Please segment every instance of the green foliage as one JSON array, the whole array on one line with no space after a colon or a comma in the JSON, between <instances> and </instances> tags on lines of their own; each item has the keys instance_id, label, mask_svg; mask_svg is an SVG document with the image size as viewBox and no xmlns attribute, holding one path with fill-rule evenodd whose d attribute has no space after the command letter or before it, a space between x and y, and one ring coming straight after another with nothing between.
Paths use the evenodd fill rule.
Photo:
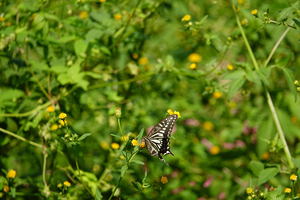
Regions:
<instances>
[{"instance_id":1,"label":"green foliage","mask_svg":"<svg viewBox=\"0 0 300 200\"><path fill-rule=\"evenodd\" d=\"M297 101L300 89L299 76L299 20L300 6L299 1L185 1L164 1L144 0L122 1L92 1L80 0L58 1L19 0L0 2L0 146L1 155L0 197L22 199L172 199L275 199L298 199L298 180L290 180L292 174L299 176L300 162L299 128L300 105ZM181 112L170 140L170 147L175 156L168 155L163 158L171 165L168 167L156 157L152 157L144 146L143 139L151 127L164 118L168 109ZM10 174L12 169L16 171L15 177ZM60 113L67 113L65 118Z\"/></svg>"}]
</instances>

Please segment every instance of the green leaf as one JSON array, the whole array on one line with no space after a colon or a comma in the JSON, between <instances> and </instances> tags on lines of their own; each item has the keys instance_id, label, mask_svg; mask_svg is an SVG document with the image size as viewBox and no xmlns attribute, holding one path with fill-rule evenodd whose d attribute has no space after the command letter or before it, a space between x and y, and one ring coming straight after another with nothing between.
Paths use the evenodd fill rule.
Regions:
<instances>
[{"instance_id":1,"label":"green leaf","mask_svg":"<svg viewBox=\"0 0 300 200\"><path fill-rule=\"evenodd\" d=\"M84 57L84 58L86 57L86 53L85 53L88 46L87 43L86 44L84 40L77 40L74 44L74 48L75 52L78 57Z\"/></svg>"},{"instance_id":2,"label":"green leaf","mask_svg":"<svg viewBox=\"0 0 300 200\"><path fill-rule=\"evenodd\" d=\"M57 74L61 74L67 72L69 68L64 66L65 65L53 65L55 66L50 66L52 67L48 69L48 71L53 72Z\"/></svg>"},{"instance_id":3,"label":"green leaf","mask_svg":"<svg viewBox=\"0 0 300 200\"><path fill-rule=\"evenodd\" d=\"M228 92L228 100L230 100L233 95L236 91L242 87L245 81L245 79L243 76L237 79L232 81L230 84Z\"/></svg>"},{"instance_id":4,"label":"green leaf","mask_svg":"<svg viewBox=\"0 0 300 200\"><path fill-rule=\"evenodd\" d=\"M79 79L76 85L82 88L83 90L87 91L88 87L89 83L90 85L89 81L81 79L80 81Z\"/></svg>"},{"instance_id":5,"label":"green leaf","mask_svg":"<svg viewBox=\"0 0 300 200\"><path fill-rule=\"evenodd\" d=\"M249 165L250 168L254 175L258 177L259 176L261 171L264 170L264 165L263 163L259 161L254 161L254 160L250 162Z\"/></svg>"},{"instance_id":6,"label":"green leaf","mask_svg":"<svg viewBox=\"0 0 300 200\"><path fill-rule=\"evenodd\" d=\"M258 70L255 70L258 75L260 79L264 84L268 86L269 84L268 80L265 74L263 73L262 72L260 69L256 69Z\"/></svg>"},{"instance_id":7,"label":"green leaf","mask_svg":"<svg viewBox=\"0 0 300 200\"><path fill-rule=\"evenodd\" d=\"M124 165L121 169L121 177L123 177L128 168L128 165Z\"/></svg>"},{"instance_id":8,"label":"green leaf","mask_svg":"<svg viewBox=\"0 0 300 200\"><path fill-rule=\"evenodd\" d=\"M44 17L48 20L60 21L60 19L55 15L48 13L44 13Z\"/></svg>"},{"instance_id":9,"label":"green leaf","mask_svg":"<svg viewBox=\"0 0 300 200\"><path fill-rule=\"evenodd\" d=\"M237 70L233 72L230 72L224 75L222 79L231 79L229 80L239 79L241 77L246 75L245 71L243 70Z\"/></svg>"},{"instance_id":10,"label":"green leaf","mask_svg":"<svg viewBox=\"0 0 300 200\"><path fill-rule=\"evenodd\" d=\"M121 136L113 134L109 134L114 137L121 138Z\"/></svg>"},{"instance_id":11,"label":"green leaf","mask_svg":"<svg viewBox=\"0 0 300 200\"><path fill-rule=\"evenodd\" d=\"M142 165L146 165L142 162L137 160L132 160L131 163L139 164Z\"/></svg>"},{"instance_id":12,"label":"green leaf","mask_svg":"<svg viewBox=\"0 0 300 200\"><path fill-rule=\"evenodd\" d=\"M9 89L3 90L3 89L1 90L0 88L0 102L16 100L17 99L24 96L25 94L25 92L21 90L15 89Z\"/></svg>"},{"instance_id":13,"label":"green leaf","mask_svg":"<svg viewBox=\"0 0 300 200\"><path fill-rule=\"evenodd\" d=\"M97 200L101 200L103 197L100 191L96 188L96 194L95 195Z\"/></svg>"},{"instance_id":14,"label":"green leaf","mask_svg":"<svg viewBox=\"0 0 300 200\"><path fill-rule=\"evenodd\" d=\"M286 20L289 16L289 14L293 11L293 7L288 7L286 8L281 11L280 12L279 17L277 21L286 21Z\"/></svg>"},{"instance_id":15,"label":"green leaf","mask_svg":"<svg viewBox=\"0 0 300 200\"><path fill-rule=\"evenodd\" d=\"M92 40L94 39L98 39L103 35L103 31L99 29L94 28L90 30L86 35L85 43L87 44L88 43Z\"/></svg>"},{"instance_id":16,"label":"green leaf","mask_svg":"<svg viewBox=\"0 0 300 200\"><path fill-rule=\"evenodd\" d=\"M277 175L279 171L278 168L269 168L265 169L261 171L259 176L258 179L258 186L266 182Z\"/></svg>"},{"instance_id":17,"label":"green leaf","mask_svg":"<svg viewBox=\"0 0 300 200\"><path fill-rule=\"evenodd\" d=\"M251 70L247 70L246 79L250 81L251 82L253 82L258 85L261 85L261 80L259 78L258 73L257 75L256 71Z\"/></svg>"},{"instance_id":18,"label":"green leaf","mask_svg":"<svg viewBox=\"0 0 300 200\"><path fill-rule=\"evenodd\" d=\"M275 64L280 67L286 67L287 63L288 64L292 57L292 54L287 54L283 57L278 58L275 60Z\"/></svg>"},{"instance_id":19,"label":"green leaf","mask_svg":"<svg viewBox=\"0 0 300 200\"><path fill-rule=\"evenodd\" d=\"M83 140L87 137L91 135L91 133L85 133L87 134L83 134L79 139L78 137L78 141L82 141Z\"/></svg>"},{"instance_id":20,"label":"green leaf","mask_svg":"<svg viewBox=\"0 0 300 200\"><path fill-rule=\"evenodd\" d=\"M294 18L292 19L296 25L297 30L299 31L300 25L300 21L298 19Z\"/></svg>"},{"instance_id":21,"label":"green leaf","mask_svg":"<svg viewBox=\"0 0 300 200\"><path fill-rule=\"evenodd\" d=\"M137 191L141 190L139 188L138 182L136 183L132 181L132 184L135 190ZM139 184L140 184L140 183L139 182Z\"/></svg>"},{"instance_id":22,"label":"green leaf","mask_svg":"<svg viewBox=\"0 0 300 200\"><path fill-rule=\"evenodd\" d=\"M74 35L69 35L71 36L66 36L62 37L57 40L53 40L51 41L59 44L64 44L75 40L76 38L76 36Z\"/></svg>"},{"instance_id":23,"label":"green leaf","mask_svg":"<svg viewBox=\"0 0 300 200\"><path fill-rule=\"evenodd\" d=\"M142 139L144 133L144 129L143 127L137 137L139 141L141 139Z\"/></svg>"},{"instance_id":24,"label":"green leaf","mask_svg":"<svg viewBox=\"0 0 300 200\"><path fill-rule=\"evenodd\" d=\"M285 68L280 68L283 70L284 74L285 77L288 85L294 96L295 99L295 103L297 99L297 92L293 82L294 82L295 78L294 79L293 74L289 69Z\"/></svg>"},{"instance_id":25,"label":"green leaf","mask_svg":"<svg viewBox=\"0 0 300 200\"><path fill-rule=\"evenodd\" d=\"M14 187L10 187L10 190L12 194L12 197L15 198L16 194L16 188Z\"/></svg>"}]
</instances>

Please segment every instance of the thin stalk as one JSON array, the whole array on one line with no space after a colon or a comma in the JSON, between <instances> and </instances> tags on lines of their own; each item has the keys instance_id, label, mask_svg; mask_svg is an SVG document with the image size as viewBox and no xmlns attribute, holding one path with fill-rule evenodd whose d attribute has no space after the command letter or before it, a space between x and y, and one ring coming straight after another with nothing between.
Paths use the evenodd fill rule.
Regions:
<instances>
[{"instance_id":1,"label":"thin stalk","mask_svg":"<svg viewBox=\"0 0 300 200\"><path fill-rule=\"evenodd\" d=\"M117 119L118 123L118 124L121 134L122 134L122 138L124 138L124 137L121 126L120 117L118 117L118 121ZM125 139L126 139L126 138L125 137Z\"/></svg>"},{"instance_id":2,"label":"thin stalk","mask_svg":"<svg viewBox=\"0 0 300 200\"><path fill-rule=\"evenodd\" d=\"M264 85L265 93L266 95L269 108L271 111L274 122L277 130L282 141L284 146L284 150L289 166L291 169L294 168L294 165L291 160L291 155L285 139L285 137L279 121L278 118L275 108L270 95L264 83L262 81L263 87ZM233 10L237 23L242 35L249 54L251 58L253 64L256 70L259 70L259 68L255 57L249 43L241 25L240 21L237 14L234 9L232 0L229 2L231 3L231 7Z\"/></svg>"},{"instance_id":3,"label":"thin stalk","mask_svg":"<svg viewBox=\"0 0 300 200\"><path fill-rule=\"evenodd\" d=\"M96 198L92 192L90 190L85 184L82 178L82 175L81 175L77 159L77 155L76 157L74 146L72 144L73 154L74 152L75 161L78 172L80 176L81 181L84 186L88 192L92 195L95 200Z\"/></svg>"},{"instance_id":4,"label":"thin stalk","mask_svg":"<svg viewBox=\"0 0 300 200\"><path fill-rule=\"evenodd\" d=\"M26 139L27 138L24 138L14 133L9 131L2 128L0 128L0 131L16 138L20 140L28 143L36 147L43 148L43 145L36 143Z\"/></svg>"},{"instance_id":5,"label":"thin stalk","mask_svg":"<svg viewBox=\"0 0 300 200\"><path fill-rule=\"evenodd\" d=\"M43 180L45 188L47 187L46 176L46 167L47 157L48 155L45 151L44 156L43 171Z\"/></svg>"},{"instance_id":6,"label":"thin stalk","mask_svg":"<svg viewBox=\"0 0 300 200\"><path fill-rule=\"evenodd\" d=\"M122 179L121 175L119 179L119 180L116 186L109 199L110 200L111 200L111 199L115 193L115 192L119 185Z\"/></svg>"}]
</instances>

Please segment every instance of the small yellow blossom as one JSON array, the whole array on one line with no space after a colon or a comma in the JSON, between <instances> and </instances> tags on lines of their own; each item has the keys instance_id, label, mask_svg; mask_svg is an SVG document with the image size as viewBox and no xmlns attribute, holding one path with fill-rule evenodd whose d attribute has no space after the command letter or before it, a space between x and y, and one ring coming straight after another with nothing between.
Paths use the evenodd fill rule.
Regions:
<instances>
[{"instance_id":1,"label":"small yellow blossom","mask_svg":"<svg viewBox=\"0 0 300 200\"><path fill-rule=\"evenodd\" d=\"M251 194L253 191L254 190L250 187L249 186L246 190L247 195L248 194Z\"/></svg>"},{"instance_id":2,"label":"small yellow blossom","mask_svg":"<svg viewBox=\"0 0 300 200\"><path fill-rule=\"evenodd\" d=\"M122 15L120 14L115 14L114 17L115 20L120 20L122 17Z\"/></svg>"},{"instance_id":3,"label":"small yellow blossom","mask_svg":"<svg viewBox=\"0 0 300 200\"><path fill-rule=\"evenodd\" d=\"M290 176L290 180L295 181L297 180L297 176L294 174Z\"/></svg>"},{"instance_id":4,"label":"small yellow blossom","mask_svg":"<svg viewBox=\"0 0 300 200\"><path fill-rule=\"evenodd\" d=\"M84 19L88 17L89 16L87 11L82 11L79 13L79 17L82 19Z\"/></svg>"},{"instance_id":5,"label":"small yellow blossom","mask_svg":"<svg viewBox=\"0 0 300 200\"><path fill-rule=\"evenodd\" d=\"M58 125L57 124L53 124L51 127L51 131L52 130L54 131L58 129Z\"/></svg>"},{"instance_id":6,"label":"small yellow blossom","mask_svg":"<svg viewBox=\"0 0 300 200\"><path fill-rule=\"evenodd\" d=\"M284 192L287 193L291 193L291 188L285 188Z\"/></svg>"},{"instance_id":7,"label":"small yellow blossom","mask_svg":"<svg viewBox=\"0 0 300 200\"><path fill-rule=\"evenodd\" d=\"M132 57L136 60L137 58L138 60L139 55L137 53L133 53Z\"/></svg>"},{"instance_id":8,"label":"small yellow blossom","mask_svg":"<svg viewBox=\"0 0 300 200\"><path fill-rule=\"evenodd\" d=\"M107 150L109 148L109 144L105 141L101 141L100 144L100 146L103 148L101 149Z\"/></svg>"},{"instance_id":9,"label":"small yellow blossom","mask_svg":"<svg viewBox=\"0 0 300 200\"><path fill-rule=\"evenodd\" d=\"M8 193L10 189L8 185L4 185L4 192Z\"/></svg>"},{"instance_id":10,"label":"small yellow blossom","mask_svg":"<svg viewBox=\"0 0 300 200\"><path fill-rule=\"evenodd\" d=\"M265 160L269 158L269 152L265 152L263 153L261 158L263 159L261 160Z\"/></svg>"},{"instance_id":11,"label":"small yellow blossom","mask_svg":"<svg viewBox=\"0 0 300 200\"><path fill-rule=\"evenodd\" d=\"M175 113L170 109L167 110L167 111L169 115L171 115Z\"/></svg>"},{"instance_id":12,"label":"small yellow blossom","mask_svg":"<svg viewBox=\"0 0 300 200\"><path fill-rule=\"evenodd\" d=\"M67 117L67 114L64 113L60 113L59 118L63 120L64 119Z\"/></svg>"},{"instance_id":13,"label":"small yellow blossom","mask_svg":"<svg viewBox=\"0 0 300 200\"><path fill-rule=\"evenodd\" d=\"M11 22L6 22L6 26L11 26Z\"/></svg>"},{"instance_id":14,"label":"small yellow blossom","mask_svg":"<svg viewBox=\"0 0 300 200\"><path fill-rule=\"evenodd\" d=\"M300 81L296 80L294 81L294 85L299 86L299 82Z\"/></svg>"},{"instance_id":15,"label":"small yellow blossom","mask_svg":"<svg viewBox=\"0 0 300 200\"><path fill-rule=\"evenodd\" d=\"M134 146L138 146L138 141L134 139L133 141L132 139L132 145Z\"/></svg>"},{"instance_id":16,"label":"small yellow blossom","mask_svg":"<svg viewBox=\"0 0 300 200\"><path fill-rule=\"evenodd\" d=\"M115 113L118 118L122 117L121 116L121 108L116 107L118 108L115 109Z\"/></svg>"},{"instance_id":17,"label":"small yellow blossom","mask_svg":"<svg viewBox=\"0 0 300 200\"><path fill-rule=\"evenodd\" d=\"M70 187L71 185L71 183L67 181L65 181L64 184L65 186Z\"/></svg>"},{"instance_id":18,"label":"small yellow blossom","mask_svg":"<svg viewBox=\"0 0 300 200\"><path fill-rule=\"evenodd\" d=\"M7 176L7 178L15 178L16 174L16 171L14 170L9 170Z\"/></svg>"},{"instance_id":19,"label":"small yellow blossom","mask_svg":"<svg viewBox=\"0 0 300 200\"><path fill-rule=\"evenodd\" d=\"M148 64L149 61L147 57L143 57L139 59L138 62L140 65L144 65Z\"/></svg>"},{"instance_id":20,"label":"small yellow blossom","mask_svg":"<svg viewBox=\"0 0 300 200\"><path fill-rule=\"evenodd\" d=\"M127 139L128 139L126 135L125 135L121 137L121 141L127 141Z\"/></svg>"},{"instance_id":21,"label":"small yellow blossom","mask_svg":"<svg viewBox=\"0 0 300 200\"><path fill-rule=\"evenodd\" d=\"M118 157L122 160L124 160L126 158L122 155L121 155Z\"/></svg>"},{"instance_id":22,"label":"small yellow blossom","mask_svg":"<svg viewBox=\"0 0 300 200\"><path fill-rule=\"evenodd\" d=\"M233 71L234 69L234 68L230 63L229 65L228 63L227 68L229 71Z\"/></svg>"},{"instance_id":23,"label":"small yellow blossom","mask_svg":"<svg viewBox=\"0 0 300 200\"><path fill-rule=\"evenodd\" d=\"M245 0L237 0L237 3L241 5L243 5L245 2Z\"/></svg>"},{"instance_id":24,"label":"small yellow blossom","mask_svg":"<svg viewBox=\"0 0 300 200\"><path fill-rule=\"evenodd\" d=\"M145 142L140 142L142 143L138 146L141 148L144 148L145 146Z\"/></svg>"},{"instance_id":25,"label":"small yellow blossom","mask_svg":"<svg viewBox=\"0 0 300 200\"><path fill-rule=\"evenodd\" d=\"M112 143L111 146L111 148L116 150L119 149L120 145L117 143Z\"/></svg>"},{"instance_id":26,"label":"small yellow blossom","mask_svg":"<svg viewBox=\"0 0 300 200\"><path fill-rule=\"evenodd\" d=\"M197 64L193 63L190 65L190 69L196 69L196 65Z\"/></svg>"},{"instance_id":27,"label":"small yellow blossom","mask_svg":"<svg viewBox=\"0 0 300 200\"><path fill-rule=\"evenodd\" d=\"M166 184L168 182L168 178L164 176L161 178L161 182L164 184Z\"/></svg>"},{"instance_id":28,"label":"small yellow blossom","mask_svg":"<svg viewBox=\"0 0 300 200\"><path fill-rule=\"evenodd\" d=\"M5 18L1 16L0 17L0 21L3 22L5 21Z\"/></svg>"},{"instance_id":29,"label":"small yellow blossom","mask_svg":"<svg viewBox=\"0 0 300 200\"><path fill-rule=\"evenodd\" d=\"M297 117L296 116L292 116L291 118L291 122L294 123L298 122L297 121Z\"/></svg>"},{"instance_id":30,"label":"small yellow blossom","mask_svg":"<svg viewBox=\"0 0 300 200\"><path fill-rule=\"evenodd\" d=\"M214 98L217 99L218 99L222 97L222 92L216 92L216 90L213 94Z\"/></svg>"},{"instance_id":31,"label":"small yellow blossom","mask_svg":"<svg viewBox=\"0 0 300 200\"><path fill-rule=\"evenodd\" d=\"M212 122L208 121L205 121L203 124L203 128L208 131L209 131L213 130L214 126Z\"/></svg>"},{"instance_id":32,"label":"small yellow blossom","mask_svg":"<svg viewBox=\"0 0 300 200\"><path fill-rule=\"evenodd\" d=\"M183 16L185 17L182 18L182 21L189 21L191 18L191 16L187 14Z\"/></svg>"},{"instance_id":33,"label":"small yellow blossom","mask_svg":"<svg viewBox=\"0 0 300 200\"><path fill-rule=\"evenodd\" d=\"M255 9L251 11L251 14L255 16L255 14L256 16L258 12L257 9Z\"/></svg>"},{"instance_id":34,"label":"small yellow blossom","mask_svg":"<svg viewBox=\"0 0 300 200\"><path fill-rule=\"evenodd\" d=\"M56 186L59 188L63 187L62 186L62 183L60 183Z\"/></svg>"},{"instance_id":35,"label":"small yellow blossom","mask_svg":"<svg viewBox=\"0 0 300 200\"><path fill-rule=\"evenodd\" d=\"M54 110L53 106L48 106L47 109L48 112L54 112Z\"/></svg>"},{"instance_id":36,"label":"small yellow blossom","mask_svg":"<svg viewBox=\"0 0 300 200\"><path fill-rule=\"evenodd\" d=\"M106 2L106 0L100 0L101 3Z\"/></svg>"},{"instance_id":37,"label":"small yellow blossom","mask_svg":"<svg viewBox=\"0 0 300 200\"><path fill-rule=\"evenodd\" d=\"M188 56L188 60L193 63L197 63L201 61L202 60L202 56L196 53L193 53Z\"/></svg>"},{"instance_id":38,"label":"small yellow blossom","mask_svg":"<svg viewBox=\"0 0 300 200\"><path fill-rule=\"evenodd\" d=\"M219 154L220 150L221 149L217 146L213 146L210 150L210 153L213 155Z\"/></svg>"},{"instance_id":39,"label":"small yellow blossom","mask_svg":"<svg viewBox=\"0 0 300 200\"><path fill-rule=\"evenodd\" d=\"M179 112L178 111L174 111L174 115L175 113L178 117L179 119L181 117Z\"/></svg>"},{"instance_id":40,"label":"small yellow blossom","mask_svg":"<svg viewBox=\"0 0 300 200\"><path fill-rule=\"evenodd\" d=\"M66 118L65 120L61 120L61 118L58 122L63 126L65 126L65 125L67 122Z\"/></svg>"},{"instance_id":41,"label":"small yellow blossom","mask_svg":"<svg viewBox=\"0 0 300 200\"><path fill-rule=\"evenodd\" d=\"M249 22L248 21L247 19L243 19L241 22L242 25L245 25Z\"/></svg>"},{"instance_id":42,"label":"small yellow blossom","mask_svg":"<svg viewBox=\"0 0 300 200\"><path fill-rule=\"evenodd\" d=\"M2 3L0 1L0 6L2 6Z\"/></svg>"},{"instance_id":43,"label":"small yellow blossom","mask_svg":"<svg viewBox=\"0 0 300 200\"><path fill-rule=\"evenodd\" d=\"M70 137L69 136L68 132L67 135L66 133L64 137L66 138Z\"/></svg>"}]
</instances>

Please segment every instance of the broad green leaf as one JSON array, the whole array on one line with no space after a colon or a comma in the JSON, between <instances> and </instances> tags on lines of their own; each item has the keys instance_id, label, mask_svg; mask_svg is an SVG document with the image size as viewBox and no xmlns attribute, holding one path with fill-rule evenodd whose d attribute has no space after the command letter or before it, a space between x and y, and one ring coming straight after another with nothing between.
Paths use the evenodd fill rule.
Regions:
<instances>
[{"instance_id":1,"label":"broad green leaf","mask_svg":"<svg viewBox=\"0 0 300 200\"><path fill-rule=\"evenodd\" d=\"M94 28L90 30L89 30L87 34L86 35L85 44L89 43L90 41L94 39L98 39L103 35L103 31L99 29Z\"/></svg>"},{"instance_id":2,"label":"broad green leaf","mask_svg":"<svg viewBox=\"0 0 300 200\"><path fill-rule=\"evenodd\" d=\"M128 165L124 165L121 169L121 177L123 177L128 168Z\"/></svg>"},{"instance_id":3,"label":"broad green leaf","mask_svg":"<svg viewBox=\"0 0 300 200\"><path fill-rule=\"evenodd\" d=\"M82 141L83 140L87 137L91 135L91 133L85 133L87 134L83 134L79 139L78 137L78 141Z\"/></svg>"},{"instance_id":4,"label":"broad green leaf","mask_svg":"<svg viewBox=\"0 0 300 200\"><path fill-rule=\"evenodd\" d=\"M44 13L44 17L48 20L60 21L60 19L55 15L48 13Z\"/></svg>"},{"instance_id":5,"label":"broad green leaf","mask_svg":"<svg viewBox=\"0 0 300 200\"><path fill-rule=\"evenodd\" d=\"M142 139L144 131L144 129L143 127L137 137L139 141L141 139Z\"/></svg>"},{"instance_id":6,"label":"broad green leaf","mask_svg":"<svg viewBox=\"0 0 300 200\"><path fill-rule=\"evenodd\" d=\"M25 94L25 92L21 90L17 89L5 89L7 90L0 89L0 102L9 101L15 100L19 98L24 96Z\"/></svg>"},{"instance_id":7,"label":"broad green leaf","mask_svg":"<svg viewBox=\"0 0 300 200\"><path fill-rule=\"evenodd\" d=\"M29 62L33 68L40 70L43 70L48 71L49 69L48 65L44 62L39 62L35 60L29 60Z\"/></svg>"},{"instance_id":8,"label":"broad green leaf","mask_svg":"<svg viewBox=\"0 0 300 200\"><path fill-rule=\"evenodd\" d=\"M145 165L142 161L134 160L132 160L131 163L140 164L141 165Z\"/></svg>"},{"instance_id":9,"label":"broad green leaf","mask_svg":"<svg viewBox=\"0 0 300 200\"><path fill-rule=\"evenodd\" d=\"M280 17L276 20L278 21L281 22L279 21L284 21L288 18L290 13L293 11L293 7L288 7L280 11L279 16Z\"/></svg>"},{"instance_id":10,"label":"broad green leaf","mask_svg":"<svg viewBox=\"0 0 300 200\"><path fill-rule=\"evenodd\" d=\"M265 169L261 171L259 176L258 179L258 183L256 184L260 185L266 182L277 175L279 172L278 168L269 168Z\"/></svg>"},{"instance_id":11,"label":"broad green leaf","mask_svg":"<svg viewBox=\"0 0 300 200\"><path fill-rule=\"evenodd\" d=\"M235 70L237 71L230 72L226 74L221 78L224 79L228 79L232 80L234 79L238 79L246 75L246 72L243 70Z\"/></svg>"},{"instance_id":12,"label":"broad green leaf","mask_svg":"<svg viewBox=\"0 0 300 200\"><path fill-rule=\"evenodd\" d=\"M76 38L76 36L74 35L69 35L71 36L66 36L62 37L57 40L51 41L59 44L66 43L67 43L75 40Z\"/></svg>"},{"instance_id":13,"label":"broad green leaf","mask_svg":"<svg viewBox=\"0 0 300 200\"><path fill-rule=\"evenodd\" d=\"M292 57L292 54L287 54L283 57L277 58L275 61L275 65L279 66L280 67L286 67L287 63L288 64Z\"/></svg>"},{"instance_id":14,"label":"broad green leaf","mask_svg":"<svg viewBox=\"0 0 300 200\"><path fill-rule=\"evenodd\" d=\"M13 198L15 198L16 194L16 188L14 187L10 187L10 190Z\"/></svg>"},{"instance_id":15,"label":"broad green leaf","mask_svg":"<svg viewBox=\"0 0 300 200\"><path fill-rule=\"evenodd\" d=\"M99 79L103 76L101 74L90 71L86 71L82 73L84 73L84 74L91 77L95 79Z\"/></svg>"},{"instance_id":16,"label":"broad green leaf","mask_svg":"<svg viewBox=\"0 0 300 200\"><path fill-rule=\"evenodd\" d=\"M254 175L258 177L259 176L261 171L264 170L264 164L259 161L254 161L254 160L250 162L249 166Z\"/></svg>"},{"instance_id":17,"label":"broad green leaf","mask_svg":"<svg viewBox=\"0 0 300 200\"><path fill-rule=\"evenodd\" d=\"M264 84L268 86L269 84L268 80L265 74L263 73L262 72L259 68L258 70L255 70L258 75L260 79Z\"/></svg>"},{"instance_id":18,"label":"broad green leaf","mask_svg":"<svg viewBox=\"0 0 300 200\"><path fill-rule=\"evenodd\" d=\"M101 200L103 197L100 191L96 188L96 194L95 195L97 200Z\"/></svg>"},{"instance_id":19,"label":"broad green leaf","mask_svg":"<svg viewBox=\"0 0 300 200\"><path fill-rule=\"evenodd\" d=\"M233 95L236 91L242 87L245 81L245 80L244 76L241 77L232 81L230 84L228 92L228 100L230 100Z\"/></svg>"},{"instance_id":20,"label":"broad green leaf","mask_svg":"<svg viewBox=\"0 0 300 200\"><path fill-rule=\"evenodd\" d=\"M289 69L282 67L284 68L280 68L283 70L284 74L285 77L288 85L294 96L295 99L295 103L297 100L297 91L293 82L294 82L295 78L294 79L293 74Z\"/></svg>"},{"instance_id":21,"label":"broad green leaf","mask_svg":"<svg viewBox=\"0 0 300 200\"><path fill-rule=\"evenodd\" d=\"M76 85L79 87L80 87L86 91L87 91L88 87L88 86L90 83L86 80L81 79L79 80L78 81Z\"/></svg>"},{"instance_id":22,"label":"broad green leaf","mask_svg":"<svg viewBox=\"0 0 300 200\"><path fill-rule=\"evenodd\" d=\"M69 68L62 65L53 65L55 66L51 66L48 70L48 71L53 72L55 72L57 74L61 74L67 72Z\"/></svg>"},{"instance_id":23,"label":"broad green leaf","mask_svg":"<svg viewBox=\"0 0 300 200\"><path fill-rule=\"evenodd\" d=\"M87 48L88 45L87 44L84 40L77 40L74 44L74 48L75 52L78 57L86 57L86 53L85 52Z\"/></svg>"},{"instance_id":24,"label":"broad green leaf","mask_svg":"<svg viewBox=\"0 0 300 200\"><path fill-rule=\"evenodd\" d=\"M105 46L101 46L100 49L100 51L108 55L111 55L111 53L109 49L110 48L108 48Z\"/></svg>"},{"instance_id":25,"label":"broad green leaf","mask_svg":"<svg viewBox=\"0 0 300 200\"><path fill-rule=\"evenodd\" d=\"M135 190L137 191L141 190L139 188L140 186L138 185L142 185L138 182L136 183L132 181L132 184Z\"/></svg>"},{"instance_id":26,"label":"broad green leaf","mask_svg":"<svg viewBox=\"0 0 300 200\"><path fill-rule=\"evenodd\" d=\"M275 134L275 129L274 122L272 117L267 118L269 119L261 120L261 123L259 124L258 133L258 138L267 139L265 140L270 140ZM256 147L259 158L267 151L268 151L269 145L264 141L260 139L258 139Z\"/></svg>"},{"instance_id":27,"label":"broad green leaf","mask_svg":"<svg viewBox=\"0 0 300 200\"><path fill-rule=\"evenodd\" d=\"M258 85L261 85L261 81L257 73L255 72L257 71L250 70L248 72L247 70L246 79L249 80L251 82L253 82Z\"/></svg>"}]
</instances>

